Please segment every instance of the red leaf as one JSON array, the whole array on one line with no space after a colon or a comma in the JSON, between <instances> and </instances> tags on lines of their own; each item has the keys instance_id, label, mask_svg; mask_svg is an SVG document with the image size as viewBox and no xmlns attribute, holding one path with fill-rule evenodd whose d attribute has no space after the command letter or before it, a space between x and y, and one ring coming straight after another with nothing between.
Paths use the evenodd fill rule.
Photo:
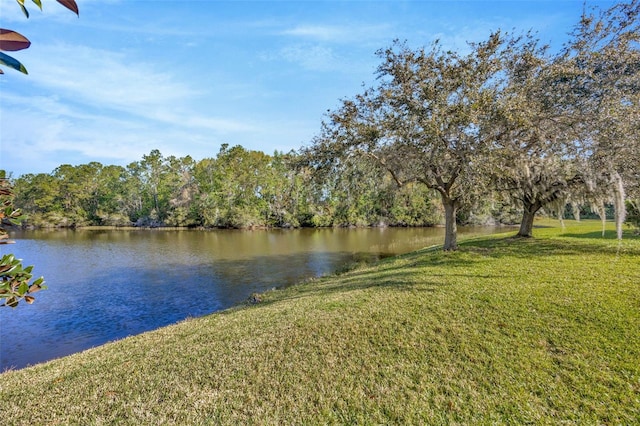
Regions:
<instances>
[{"instance_id":1,"label":"red leaf","mask_svg":"<svg viewBox=\"0 0 640 426\"><path fill-rule=\"evenodd\" d=\"M59 3L68 9L79 15L79 10L78 6L75 1L76 0L57 0L58 2Z\"/></svg>"},{"instance_id":2,"label":"red leaf","mask_svg":"<svg viewBox=\"0 0 640 426\"><path fill-rule=\"evenodd\" d=\"M20 34L14 31L0 28L0 50L7 51L16 51L28 48L31 43L27 38Z\"/></svg>"}]
</instances>

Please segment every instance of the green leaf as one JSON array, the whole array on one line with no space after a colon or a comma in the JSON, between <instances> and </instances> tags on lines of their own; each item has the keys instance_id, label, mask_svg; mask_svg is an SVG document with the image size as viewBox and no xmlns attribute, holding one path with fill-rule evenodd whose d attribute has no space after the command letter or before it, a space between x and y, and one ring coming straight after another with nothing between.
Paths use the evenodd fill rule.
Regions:
<instances>
[{"instance_id":1,"label":"green leaf","mask_svg":"<svg viewBox=\"0 0 640 426\"><path fill-rule=\"evenodd\" d=\"M1 52L0 53L0 64L5 65L16 70L21 72L25 74L29 74L28 73L25 67L20 62L13 58Z\"/></svg>"},{"instance_id":2,"label":"green leaf","mask_svg":"<svg viewBox=\"0 0 640 426\"><path fill-rule=\"evenodd\" d=\"M40 9L41 11L42 9L42 7L41 0L32 0L34 4L35 3Z\"/></svg>"},{"instance_id":3,"label":"green leaf","mask_svg":"<svg viewBox=\"0 0 640 426\"><path fill-rule=\"evenodd\" d=\"M23 12L27 19L28 17L29 19L29 13L25 6L24 5L24 0L16 0L20 6Z\"/></svg>"}]
</instances>

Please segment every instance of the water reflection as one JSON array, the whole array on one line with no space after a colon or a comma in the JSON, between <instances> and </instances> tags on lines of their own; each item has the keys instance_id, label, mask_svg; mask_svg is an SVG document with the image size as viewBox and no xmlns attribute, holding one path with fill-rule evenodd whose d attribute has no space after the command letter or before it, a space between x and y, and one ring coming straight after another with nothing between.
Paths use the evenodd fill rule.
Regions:
<instances>
[{"instance_id":1,"label":"water reflection","mask_svg":"<svg viewBox=\"0 0 640 426\"><path fill-rule=\"evenodd\" d=\"M49 289L36 295L36 302L30 306L22 304L17 309L0 308L0 372L10 367L19 368L76 352L113 340L150 330L191 317L204 315L244 301L252 292L291 285L303 279L332 272L356 258L382 256L402 253L442 242L442 230L435 228L404 229L384 228L380 229L327 229L236 231L99 230L25 231L11 234L18 244L0 247L3 253L12 252L27 265L35 265L34 274L44 275ZM462 228L460 234L497 232L495 228Z\"/></svg>"}]
</instances>

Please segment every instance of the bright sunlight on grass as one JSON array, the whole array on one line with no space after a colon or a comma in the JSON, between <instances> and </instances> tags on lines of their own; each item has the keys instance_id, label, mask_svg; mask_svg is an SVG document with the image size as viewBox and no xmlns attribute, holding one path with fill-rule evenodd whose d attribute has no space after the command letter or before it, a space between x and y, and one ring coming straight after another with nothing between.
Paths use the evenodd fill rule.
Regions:
<instances>
[{"instance_id":1,"label":"bright sunlight on grass","mask_svg":"<svg viewBox=\"0 0 640 426\"><path fill-rule=\"evenodd\" d=\"M376 265L363 265L346 273L263 294L261 303L244 306L118 341L72 356L0 376L3 424L327 424L632 424L640 422L640 239L627 233L622 241L615 240L610 229L602 239L598 222L568 223L567 227L536 228L533 239L515 239L501 235L464 240L458 252L446 252L433 248L383 261ZM15 339L28 339L28 334L16 330Z\"/></svg>"}]
</instances>

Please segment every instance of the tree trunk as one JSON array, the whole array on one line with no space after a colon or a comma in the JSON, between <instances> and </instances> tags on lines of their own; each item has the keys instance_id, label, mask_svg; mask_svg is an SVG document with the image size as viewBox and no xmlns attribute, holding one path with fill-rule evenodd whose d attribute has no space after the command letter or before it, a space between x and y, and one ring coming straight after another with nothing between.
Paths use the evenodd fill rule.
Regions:
<instances>
[{"instance_id":1,"label":"tree trunk","mask_svg":"<svg viewBox=\"0 0 640 426\"><path fill-rule=\"evenodd\" d=\"M525 201L523 216L519 231L517 235L519 237L532 237L533 226L535 215L541 206L537 203L526 203Z\"/></svg>"},{"instance_id":2,"label":"tree trunk","mask_svg":"<svg viewBox=\"0 0 640 426\"><path fill-rule=\"evenodd\" d=\"M443 248L446 251L453 250L457 250L457 227L456 218L457 206L455 200L451 200L450 198L443 196L443 204L445 211L445 240Z\"/></svg>"}]
</instances>

